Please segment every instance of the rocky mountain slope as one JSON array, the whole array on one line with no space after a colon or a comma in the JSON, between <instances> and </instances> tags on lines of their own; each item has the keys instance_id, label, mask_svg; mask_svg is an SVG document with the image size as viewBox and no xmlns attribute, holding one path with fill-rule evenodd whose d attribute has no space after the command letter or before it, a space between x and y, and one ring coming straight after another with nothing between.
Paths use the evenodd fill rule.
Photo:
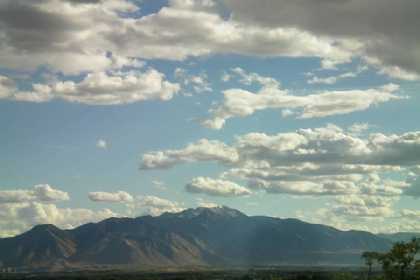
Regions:
<instances>
[{"instance_id":1,"label":"rocky mountain slope","mask_svg":"<svg viewBox=\"0 0 420 280\"><path fill-rule=\"evenodd\" d=\"M189 209L179 213L166 213L156 217L146 216L135 218L111 218L98 223L90 223L71 230L62 230L52 225L39 225L27 232L12 238L0 239L0 263L4 267L59 268L85 267L102 265L109 266L123 265L141 267L197 266L268 265L328 265L361 264L360 253L366 250L385 251L391 246L391 241L367 232L355 231L341 231L328 226L306 223L296 219L283 219L260 216L248 216L236 210L225 207Z\"/></svg>"}]
</instances>

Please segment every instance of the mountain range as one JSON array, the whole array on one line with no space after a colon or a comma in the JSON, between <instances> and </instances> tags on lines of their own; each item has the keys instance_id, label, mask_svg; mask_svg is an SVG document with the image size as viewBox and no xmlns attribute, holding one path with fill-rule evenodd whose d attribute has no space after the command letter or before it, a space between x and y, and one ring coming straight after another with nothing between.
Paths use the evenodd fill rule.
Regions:
<instances>
[{"instance_id":1,"label":"mountain range","mask_svg":"<svg viewBox=\"0 0 420 280\"><path fill-rule=\"evenodd\" d=\"M134 268L201 266L212 267L294 265L354 265L361 264L360 254L365 250L384 251L390 248L393 241L388 238L361 231L343 231L324 225L307 223L296 219L284 219L261 216L248 216L234 209L225 207L188 209L177 213L165 213L157 217L145 216L134 218L110 218L97 223L91 223L69 230L62 230L53 225L39 225L18 236L0 239L0 267L17 267L21 268L57 270L96 267L115 267L124 266Z\"/></svg>"}]
</instances>

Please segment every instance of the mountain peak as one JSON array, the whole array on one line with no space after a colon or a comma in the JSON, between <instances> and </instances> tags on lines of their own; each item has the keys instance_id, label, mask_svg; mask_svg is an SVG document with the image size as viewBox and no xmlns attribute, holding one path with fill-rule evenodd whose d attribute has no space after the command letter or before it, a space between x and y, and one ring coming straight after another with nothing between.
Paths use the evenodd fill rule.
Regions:
<instances>
[{"instance_id":1,"label":"mountain peak","mask_svg":"<svg viewBox=\"0 0 420 280\"><path fill-rule=\"evenodd\" d=\"M225 265L267 265L291 263L316 265L317 264L361 264L360 253L364 251L387 251L393 243L381 237L363 232L334 230L328 226L310 224L289 219L279 219L260 216L249 217L237 210L223 206L223 207L187 209L179 213L167 213L157 217L145 217L137 219L127 218L116 218L102 222L90 224L70 230L61 230L53 225L40 225L21 235L13 238L0 239L0 263L8 267L55 267L58 261L65 261L63 268L67 265L76 266L106 265L119 267L123 264L140 266L145 268L158 266Z\"/></svg>"},{"instance_id":2,"label":"mountain peak","mask_svg":"<svg viewBox=\"0 0 420 280\"><path fill-rule=\"evenodd\" d=\"M187 209L183 211L176 214L177 217L184 218L193 218L201 216L215 216L231 218L242 217L243 217L247 216L243 213L235 209L230 208L225 206L218 206L216 207L202 207Z\"/></svg>"},{"instance_id":3,"label":"mountain peak","mask_svg":"<svg viewBox=\"0 0 420 280\"><path fill-rule=\"evenodd\" d=\"M32 232L44 232L46 231L51 232L62 231L59 228L52 224L39 224L41 225L36 225L29 231Z\"/></svg>"}]
</instances>

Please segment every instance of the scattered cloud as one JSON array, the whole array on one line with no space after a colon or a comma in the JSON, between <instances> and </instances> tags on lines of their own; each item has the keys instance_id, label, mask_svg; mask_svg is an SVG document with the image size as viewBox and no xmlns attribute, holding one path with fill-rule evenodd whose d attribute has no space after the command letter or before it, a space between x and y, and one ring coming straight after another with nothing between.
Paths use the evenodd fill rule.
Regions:
<instances>
[{"instance_id":1,"label":"scattered cloud","mask_svg":"<svg viewBox=\"0 0 420 280\"><path fill-rule=\"evenodd\" d=\"M359 135L366 131L370 129L372 127L367 123L356 123L352 125L348 128L348 130L349 132L356 135Z\"/></svg>"},{"instance_id":2,"label":"scattered cloud","mask_svg":"<svg viewBox=\"0 0 420 280\"><path fill-rule=\"evenodd\" d=\"M105 149L105 151L108 147L107 141L103 139L99 139L96 144L96 147L100 149Z\"/></svg>"},{"instance_id":3,"label":"scattered cloud","mask_svg":"<svg viewBox=\"0 0 420 280\"><path fill-rule=\"evenodd\" d=\"M198 207L209 208L221 207L220 206L220 205L216 203L207 201L202 198L197 198L196 201Z\"/></svg>"},{"instance_id":4,"label":"scattered cloud","mask_svg":"<svg viewBox=\"0 0 420 280\"><path fill-rule=\"evenodd\" d=\"M362 0L346 1L312 1L264 0L257 3L251 0L242 1L234 0L222 0L232 12L232 20L252 25L273 29L288 26L293 26L298 30L307 32L318 37L323 36L334 39L344 45L349 44L354 50L354 55L360 57L384 73L398 79L418 79L420 71L420 60L418 56L420 38L415 27L420 23L415 11L419 9L419 3L415 1L404 1L404 3L397 3L391 0L376 0L367 2ZM387 23L382 20L388 18Z\"/></svg>"},{"instance_id":5,"label":"scattered cloud","mask_svg":"<svg viewBox=\"0 0 420 280\"><path fill-rule=\"evenodd\" d=\"M134 201L133 197L128 193L124 191L120 191L116 192L90 192L88 195L89 199L96 202L108 202L125 203L129 203Z\"/></svg>"},{"instance_id":6,"label":"scattered cloud","mask_svg":"<svg viewBox=\"0 0 420 280\"><path fill-rule=\"evenodd\" d=\"M176 202L154 196L137 196L134 207L136 208L140 208L142 212L140 213L149 215L156 216L166 212L180 212L186 208L182 207L183 206Z\"/></svg>"},{"instance_id":7,"label":"scattered cloud","mask_svg":"<svg viewBox=\"0 0 420 280\"><path fill-rule=\"evenodd\" d=\"M212 196L230 197L235 196L239 196L250 195L251 191L246 188L239 185L235 183L230 181L214 179L206 177L197 177L192 180L189 184L187 184L185 188L187 192L194 193L199 193L206 194Z\"/></svg>"},{"instance_id":8,"label":"scattered cloud","mask_svg":"<svg viewBox=\"0 0 420 280\"><path fill-rule=\"evenodd\" d=\"M61 228L70 229L89 222L96 222L111 217L115 217L119 215L108 209L99 210L97 211L81 208L61 208L56 205L51 203L29 202L24 203L0 204L0 237L13 236L29 229L35 225L40 224L53 224Z\"/></svg>"},{"instance_id":9,"label":"scattered cloud","mask_svg":"<svg viewBox=\"0 0 420 280\"><path fill-rule=\"evenodd\" d=\"M89 199L94 202L115 203L120 203L126 207L126 216L150 215L154 216L159 215L165 212L178 212L184 209L179 203L155 196L145 195L147 196L134 196L124 191L120 191L116 192L90 192L88 195Z\"/></svg>"},{"instance_id":10,"label":"scattered cloud","mask_svg":"<svg viewBox=\"0 0 420 280\"><path fill-rule=\"evenodd\" d=\"M41 103L55 100L88 105L119 105L154 100L169 101L177 95L209 92L213 90L206 71L194 72L185 68L176 68L173 82L162 72L145 64L151 60L184 61L192 57L205 57L216 54L229 54L257 57L318 58L322 70L334 70L333 75L309 74L307 84L333 85L345 79L357 77L369 68L394 79L413 81L420 80L420 38L418 30L420 2L413 0L402 1L380 0L325 1L251 0L171 0L158 11L139 16L141 3L125 0L100 1L96 0L5 0L0 2L0 64L4 70L0 76L0 100ZM390 222L387 229L411 230L420 228L418 210L404 209L397 213L393 206L402 196L420 197L420 131L397 134L370 133L372 127L366 123L357 123L345 129L333 125L278 134L252 133L238 136L230 145L217 140L201 139L180 148L144 153L140 166L141 170L169 168L181 164L212 161L220 163L226 170L216 179L205 177L194 178L185 188L188 192L213 196L239 196L263 192L295 196L330 197L334 200L315 213L330 224L344 228L352 227L367 228L367 221L373 221L372 226L382 229L379 219L400 219L407 224ZM376 87L339 90L323 90L303 95L284 88L279 81L236 67L223 72L220 80L231 87L223 91L223 100L209 111L210 116L201 123L211 129L221 129L229 119L248 117L261 110L278 109L282 116L303 119L328 117L362 111L384 103L406 98L398 94L399 86L391 83ZM118 215L108 209L97 211L86 209L59 208L55 203L69 200L69 194L48 185L37 185L31 189L0 190L0 227L3 235L17 233L36 223L52 223L68 228L87 222ZM176 202L153 196L135 197L123 191L113 192L91 192L88 197L94 202L123 203L133 215L140 212L153 214L178 211L184 207ZM356 61L366 65L353 70L342 67ZM107 149L108 143L100 138L96 144L99 149ZM15 72L29 77L22 83ZM154 186L163 190L164 184L155 180Z\"/></svg>"},{"instance_id":11,"label":"scattered cloud","mask_svg":"<svg viewBox=\"0 0 420 280\"><path fill-rule=\"evenodd\" d=\"M271 78L263 77L255 73L247 73L242 69L238 68L234 70L242 76L241 80L243 84L259 83L262 87L255 93L244 89L236 88L228 89L223 92L224 96L222 103L210 110L211 117L201 123L205 126L214 129L221 129L228 119L236 117L244 117L249 116L258 111L270 109L281 109L284 116L296 115L297 118L305 119L310 118L318 118L349 113L366 110L375 105L404 98L396 94L400 86L394 84L390 84L380 87L361 90L340 90L324 91L317 93L306 95L292 95L288 90L280 88L280 83Z\"/></svg>"},{"instance_id":12,"label":"scattered cloud","mask_svg":"<svg viewBox=\"0 0 420 280\"><path fill-rule=\"evenodd\" d=\"M0 236L4 237L8 236L12 236L23 232L38 224L54 224L59 227L64 228L73 228L88 222L94 222L118 215L110 210L106 209L96 211L82 208L64 208L58 207L55 203L69 200L69 196L67 192L62 191L45 184L46 185L36 185L33 189L27 190L20 190L0 191Z\"/></svg>"},{"instance_id":13,"label":"scattered cloud","mask_svg":"<svg viewBox=\"0 0 420 280\"><path fill-rule=\"evenodd\" d=\"M143 163L152 168L167 168L176 164L198 161L216 161L231 169L223 175L237 177L250 180L256 188L279 190L286 190L290 188L295 190L324 193L325 188L332 192L341 190L346 193L364 188L363 192L379 192L399 195L409 184L378 177L380 173L407 173L407 169L419 164L418 154L420 142L420 132L410 132L399 135L386 135L378 133L372 133L363 137L355 135L333 125L327 127L312 129L301 129L293 132L270 135L262 133L250 133L237 137L236 142L231 146L218 142L218 145L235 157L220 156L221 148L215 154L188 153L188 161L174 157L170 157L171 166L167 165L165 160L162 164L148 164L150 157L143 157ZM153 155L184 154L192 147L202 147L194 143L188 145L185 149L154 152ZM211 140L200 140L200 143L207 143ZM413 177L418 176L412 172Z\"/></svg>"},{"instance_id":14,"label":"scattered cloud","mask_svg":"<svg viewBox=\"0 0 420 280\"><path fill-rule=\"evenodd\" d=\"M358 76L363 72L367 70L369 68L366 66L359 66L354 72L350 71L349 72L345 72L335 76L321 77L315 76L312 72L307 75L311 78L307 80L308 85L309 84L323 84L330 85L335 84L340 81L344 79L354 78Z\"/></svg>"},{"instance_id":15,"label":"scattered cloud","mask_svg":"<svg viewBox=\"0 0 420 280\"><path fill-rule=\"evenodd\" d=\"M14 190L10 190L0 191L0 203L13 203L36 202L56 202L69 200L69 196L68 193L54 188L45 183L41 185L37 185L32 188L34 189L26 190L20 190L18 189Z\"/></svg>"},{"instance_id":16,"label":"scattered cloud","mask_svg":"<svg viewBox=\"0 0 420 280\"><path fill-rule=\"evenodd\" d=\"M201 72L201 73L197 75L189 74L186 69L180 68L176 68L174 74L176 79L179 83L183 85L183 90L190 90L192 93L197 94L208 92L212 91L211 85L205 72ZM184 95L188 95L188 93L184 93Z\"/></svg>"},{"instance_id":17,"label":"scattered cloud","mask_svg":"<svg viewBox=\"0 0 420 280\"><path fill-rule=\"evenodd\" d=\"M145 71L133 71L120 73L114 72L96 72L87 74L81 81L77 82L72 80L62 81L54 81L49 84L34 84L31 90L27 91L19 90L7 77L0 77L0 83L4 85L0 89L6 90L1 96L8 99L29 102L46 102L55 99L59 99L69 102L80 103L90 105L118 105L144 101L149 100L159 100L166 101L171 99L180 89L179 84L168 82L163 74L154 69L149 69Z\"/></svg>"},{"instance_id":18,"label":"scattered cloud","mask_svg":"<svg viewBox=\"0 0 420 280\"><path fill-rule=\"evenodd\" d=\"M166 186L165 182L158 180L154 180L153 179L152 184L156 189L163 191L167 190L167 186Z\"/></svg>"},{"instance_id":19,"label":"scattered cloud","mask_svg":"<svg viewBox=\"0 0 420 280\"><path fill-rule=\"evenodd\" d=\"M334 63L347 62L352 58L350 46L327 36L314 36L310 32L288 27L270 28L222 17L213 1L170 0L168 5L156 12L139 18L127 17L122 14L134 13L140 9L135 3L124 0L92 2L88 5L75 5L65 1L46 0L31 2L20 0L7 0L0 5L0 10L2 31L0 35L3 43L0 47L0 63L5 67L18 69L24 65L25 69L46 65L67 73L78 73L84 71L102 71L110 67L112 61L109 56L109 52L124 57L139 57L147 59L158 59L181 60L191 56L200 56L221 53L231 53L262 56L287 56L291 57L310 56L320 57Z\"/></svg>"},{"instance_id":20,"label":"scattered cloud","mask_svg":"<svg viewBox=\"0 0 420 280\"><path fill-rule=\"evenodd\" d=\"M235 149L229 147L225 144L221 142L213 140L202 139L194 143L187 145L184 149L176 150L170 150L147 153L142 156L141 169L169 168L177 164L198 161L211 161L234 162L238 156Z\"/></svg>"},{"instance_id":21,"label":"scattered cloud","mask_svg":"<svg viewBox=\"0 0 420 280\"><path fill-rule=\"evenodd\" d=\"M309 220L307 215L304 219L315 222L323 222L315 218L328 212L325 223L345 229L353 228L389 231L406 228L401 223L394 221L398 215L394 205L403 197L419 197L418 184L420 159L420 132L416 131L398 134L367 133L368 124L359 123L344 129L332 124L323 127L311 129L302 129L292 132L284 132L272 135L261 133L251 133L237 136L235 142L229 145L218 142L231 155L235 155L231 160L207 154L205 158L199 154L189 153L188 161L180 160L171 160L171 166L187 162L206 161L216 161L227 169L216 179L205 177L197 177L186 185L186 190L191 193L213 196L230 197L255 194L260 192L297 197L328 197L326 206L317 210ZM385 218L389 227L379 226L375 229L369 227L367 220L372 220L372 227L376 227ZM187 148L176 150L169 150L176 154L184 153ZM154 164L153 168L168 168L168 165ZM233 181L246 182L245 188ZM167 153L158 151L153 154Z\"/></svg>"}]
</instances>

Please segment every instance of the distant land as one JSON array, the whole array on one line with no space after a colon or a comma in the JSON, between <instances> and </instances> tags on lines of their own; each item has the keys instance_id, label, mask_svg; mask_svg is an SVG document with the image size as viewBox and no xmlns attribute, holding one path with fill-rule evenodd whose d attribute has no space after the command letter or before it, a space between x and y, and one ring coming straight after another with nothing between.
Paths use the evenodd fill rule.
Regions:
<instances>
[{"instance_id":1,"label":"distant land","mask_svg":"<svg viewBox=\"0 0 420 280\"><path fill-rule=\"evenodd\" d=\"M53 225L39 225L24 233L15 237L0 239L0 268L4 270L14 268L24 270L46 270L51 271L124 267L143 269L152 268L185 267L215 267L288 265L329 266L362 265L360 254L364 251L387 251L395 241L408 239L416 233L405 233L389 235L377 235L361 231L343 231L324 225L306 223L297 219L284 219L261 216L248 216L237 210L225 207L189 209L176 213L165 213L157 217L145 216L134 218L112 218L96 223L91 223L69 230L62 230Z\"/></svg>"},{"instance_id":2,"label":"distant land","mask_svg":"<svg viewBox=\"0 0 420 280\"><path fill-rule=\"evenodd\" d=\"M409 241L414 238L420 238L420 233L410 232L397 232L399 233L383 234L378 234L378 236L388 239L394 242L405 242Z\"/></svg>"}]
</instances>

